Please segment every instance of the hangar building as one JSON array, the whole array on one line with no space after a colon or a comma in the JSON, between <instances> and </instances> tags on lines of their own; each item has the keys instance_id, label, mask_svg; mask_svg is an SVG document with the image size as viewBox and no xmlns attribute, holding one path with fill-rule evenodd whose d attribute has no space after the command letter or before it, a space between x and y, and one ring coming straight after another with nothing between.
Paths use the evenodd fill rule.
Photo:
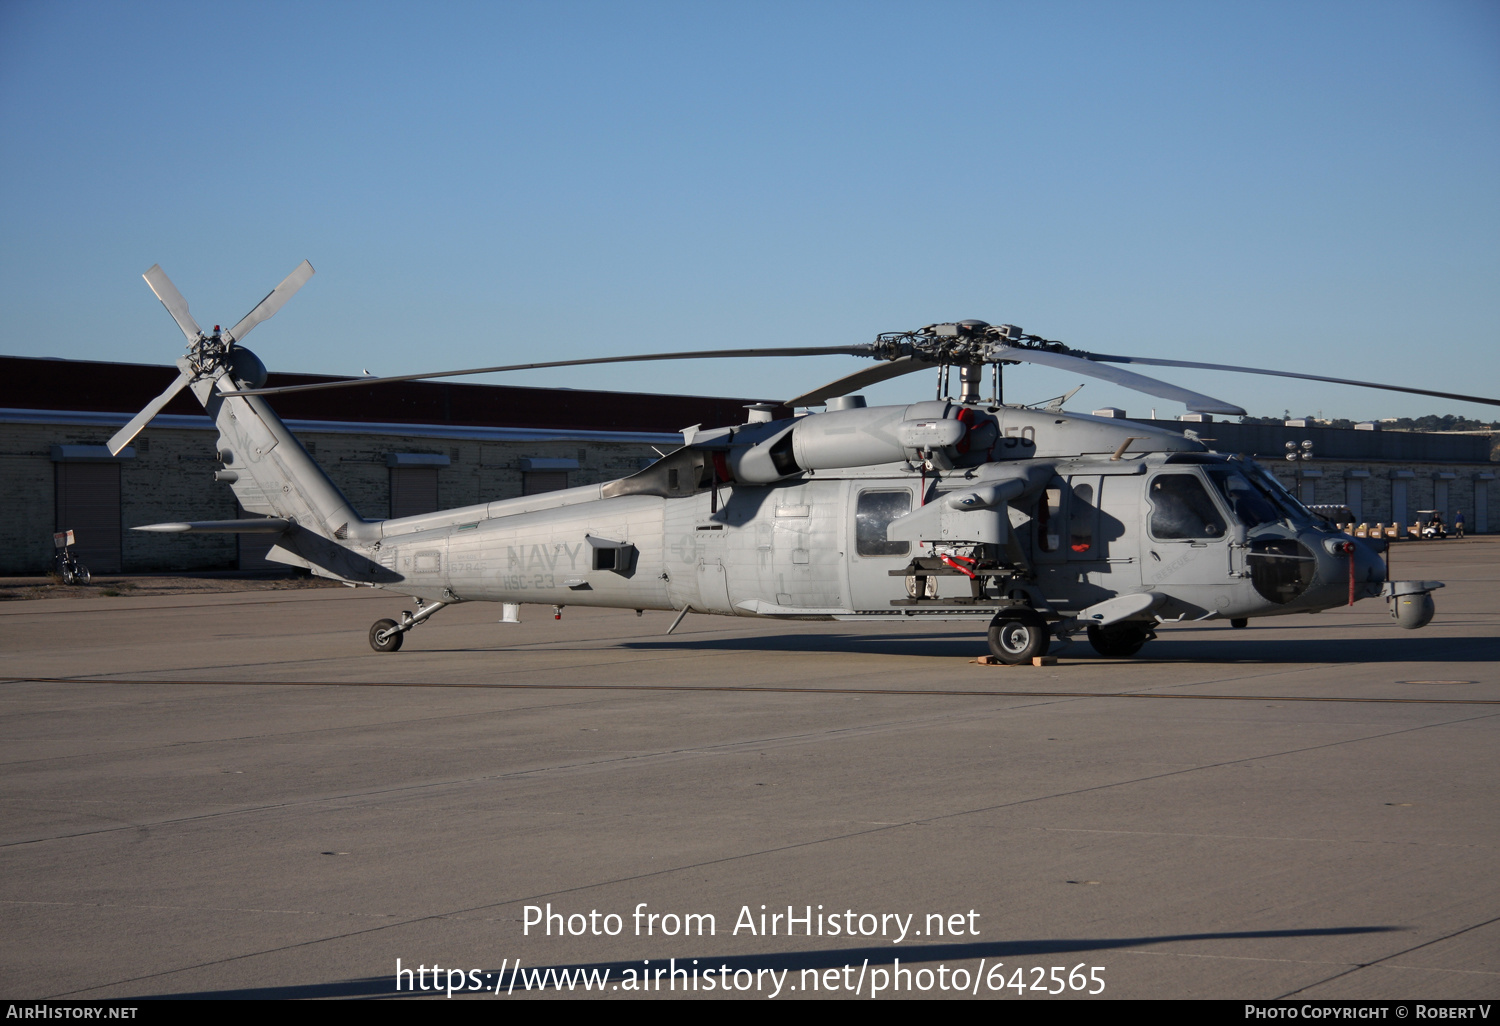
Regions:
<instances>
[{"instance_id":1,"label":"hangar building","mask_svg":"<svg viewBox=\"0 0 1500 1026\"><path fill-rule=\"evenodd\" d=\"M0 574L43 573L53 565L53 531L74 530L80 559L95 573L281 568L263 559L270 538L251 535L165 535L131 532L129 526L167 521L229 519L243 516L229 488L214 482L216 431L191 394L181 392L120 456L109 456L104 441L174 379L176 367L0 356ZM624 477L682 441L681 428L743 423L750 400L432 382L402 383L274 397L273 407L363 516L400 516ZM1418 510L1464 511L1470 533L1490 532L1489 509L1496 468L1487 438L1446 434L1157 421L1162 426L1196 431L1212 448L1259 456L1304 502L1349 505L1357 521L1410 523ZM268 385L329 382L333 377L272 373ZM1287 442L1313 442L1312 460L1284 461Z\"/></svg>"},{"instance_id":2,"label":"hangar building","mask_svg":"<svg viewBox=\"0 0 1500 1026\"><path fill-rule=\"evenodd\" d=\"M229 519L245 516L228 487L215 481L217 431L192 394L182 391L119 457L110 456L103 443L177 376L176 367L0 356L0 574L45 573L53 564L52 532L72 529L79 559L95 574L208 569L285 569L262 558L272 539L257 535L161 535L127 530L132 526L167 521ZM370 387L278 396L272 402L277 413L363 516L402 516L624 477L682 442L682 427L743 423L750 400L431 382L403 382ZM337 381L329 376L271 373L268 386Z\"/></svg>"}]
</instances>

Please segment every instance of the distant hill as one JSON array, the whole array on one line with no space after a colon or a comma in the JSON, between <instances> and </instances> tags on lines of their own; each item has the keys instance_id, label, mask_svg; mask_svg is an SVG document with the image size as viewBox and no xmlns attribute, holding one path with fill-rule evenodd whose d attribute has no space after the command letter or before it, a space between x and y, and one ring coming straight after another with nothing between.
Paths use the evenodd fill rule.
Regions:
<instances>
[{"instance_id":1,"label":"distant hill","mask_svg":"<svg viewBox=\"0 0 1500 1026\"><path fill-rule=\"evenodd\" d=\"M1487 422L1449 415L1428 415L1418 418L1399 418L1392 421L1380 421L1381 429L1432 432L1461 431L1469 432L1500 431L1500 421ZM1239 422L1244 424L1267 425L1279 425L1292 418L1289 411L1283 417L1242 417ZM1350 429L1358 422L1345 418L1324 421L1308 414L1306 419L1317 422L1321 426Z\"/></svg>"}]
</instances>

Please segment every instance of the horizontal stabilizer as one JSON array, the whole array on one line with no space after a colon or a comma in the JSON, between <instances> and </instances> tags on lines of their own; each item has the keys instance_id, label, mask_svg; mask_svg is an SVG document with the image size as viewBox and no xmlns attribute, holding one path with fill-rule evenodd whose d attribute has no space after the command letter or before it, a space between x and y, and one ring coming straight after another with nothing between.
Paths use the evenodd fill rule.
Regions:
<instances>
[{"instance_id":1,"label":"horizontal stabilizer","mask_svg":"<svg viewBox=\"0 0 1500 1026\"><path fill-rule=\"evenodd\" d=\"M249 534L281 534L291 527L291 521L282 518L260 517L232 520L163 523L136 527L132 530L162 533L226 533Z\"/></svg>"}]
</instances>

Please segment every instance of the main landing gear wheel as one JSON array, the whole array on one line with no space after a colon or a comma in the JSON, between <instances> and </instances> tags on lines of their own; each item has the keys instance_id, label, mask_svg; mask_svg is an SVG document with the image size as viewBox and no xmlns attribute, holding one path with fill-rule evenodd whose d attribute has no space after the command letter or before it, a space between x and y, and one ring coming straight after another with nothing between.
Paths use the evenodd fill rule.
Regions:
<instances>
[{"instance_id":1,"label":"main landing gear wheel","mask_svg":"<svg viewBox=\"0 0 1500 1026\"><path fill-rule=\"evenodd\" d=\"M1051 635L1045 621L1036 611L1025 610L998 614L991 623L988 632L989 647L993 656L1004 663L1013 665L1028 663L1034 658L1046 655Z\"/></svg>"},{"instance_id":2,"label":"main landing gear wheel","mask_svg":"<svg viewBox=\"0 0 1500 1026\"><path fill-rule=\"evenodd\" d=\"M1098 654L1110 658L1127 658L1135 655L1145 643L1156 636L1150 625L1136 622L1121 622L1106 627L1090 626L1087 631L1089 642Z\"/></svg>"},{"instance_id":3,"label":"main landing gear wheel","mask_svg":"<svg viewBox=\"0 0 1500 1026\"><path fill-rule=\"evenodd\" d=\"M401 648L404 637L404 632L397 630L398 624L392 619L383 619L375 622L370 629L369 636L369 641L373 650L379 653L394 652Z\"/></svg>"}]
</instances>

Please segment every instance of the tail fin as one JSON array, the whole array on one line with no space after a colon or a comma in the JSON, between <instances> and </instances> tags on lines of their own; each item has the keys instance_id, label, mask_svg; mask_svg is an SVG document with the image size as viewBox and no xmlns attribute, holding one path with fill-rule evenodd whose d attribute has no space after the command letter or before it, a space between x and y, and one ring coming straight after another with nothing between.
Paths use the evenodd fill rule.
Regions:
<instances>
[{"instance_id":1,"label":"tail fin","mask_svg":"<svg viewBox=\"0 0 1500 1026\"><path fill-rule=\"evenodd\" d=\"M233 390L243 387L226 372L216 380L201 377L190 386L219 430L218 451L225 468L218 477L230 484L241 504L248 511L286 519L325 538L343 540L363 522L350 503L263 400L253 396L222 396L220 390Z\"/></svg>"},{"instance_id":2,"label":"tail fin","mask_svg":"<svg viewBox=\"0 0 1500 1026\"><path fill-rule=\"evenodd\" d=\"M255 326L273 315L315 272L305 260L227 333L215 325L213 335L205 334L190 313L187 302L158 264L143 276L188 340L189 355L176 361L181 373L170 386L109 440L110 452L119 453L183 387L189 387L219 428L218 450L225 467L216 477L230 484L244 509L276 520L280 527L265 529L239 520L153 525L141 529L176 532L279 532L277 544L267 553L270 560L311 568L316 573L347 581L377 583L397 576L356 552L360 542L377 543L380 531L376 523L363 520L340 491L260 397L220 394L264 385L266 370L258 358L238 344Z\"/></svg>"},{"instance_id":3,"label":"tail fin","mask_svg":"<svg viewBox=\"0 0 1500 1026\"><path fill-rule=\"evenodd\" d=\"M226 371L216 378L199 377L190 386L219 430L218 451L225 468L217 477L229 483L244 510L286 520L290 525L267 555L270 560L308 567L323 576L371 584L390 576L389 571L346 546L379 539L378 522L366 521L263 400L255 396L224 396L220 392L245 387Z\"/></svg>"}]
</instances>

